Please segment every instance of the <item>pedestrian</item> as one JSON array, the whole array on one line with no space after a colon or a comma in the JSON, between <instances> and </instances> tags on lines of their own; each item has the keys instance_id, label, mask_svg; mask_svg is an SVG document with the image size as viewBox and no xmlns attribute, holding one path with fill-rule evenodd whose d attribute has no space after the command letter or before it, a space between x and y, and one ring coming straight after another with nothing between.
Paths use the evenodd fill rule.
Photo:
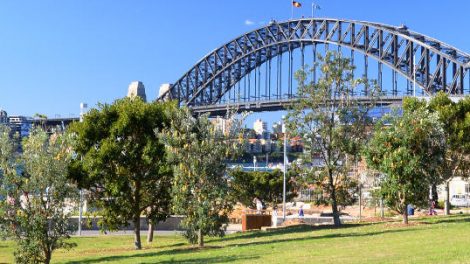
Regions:
<instances>
[{"instance_id":1,"label":"pedestrian","mask_svg":"<svg viewBox=\"0 0 470 264\"><path fill-rule=\"evenodd\" d=\"M303 218L304 216L303 205L301 205L299 211L299 218Z\"/></svg>"},{"instance_id":2,"label":"pedestrian","mask_svg":"<svg viewBox=\"0 0 470 264\"><path fill-rule=\"evenodd\" d=\"M258 197L255 197L253 201L253 203L255 203L256 208L256 212L257 214L261 214L262 213L263 205L261 201Z\"/></svg>"},{"instance_id":3,"label":"pedestrian","mask_svg":"<svg viewBox=\"0 0 470 264\"><path fill-rule=\"evenodd\" d=\"M435 201L431 199L429 203L429 215L437 215L437 212L433 209L435 209Z\"/></svg>"},{"instance_id":4,"label":"pedestrian","mask_svg":"<svg viewBox=\"0 0 470 264\"><path fill-rule=\"evenodd\" d=\"M277 219L278 215L277 210L277 206L275 206L273 207L272 216L272 227L277 227Z\"/></svg>"}]
</instances>

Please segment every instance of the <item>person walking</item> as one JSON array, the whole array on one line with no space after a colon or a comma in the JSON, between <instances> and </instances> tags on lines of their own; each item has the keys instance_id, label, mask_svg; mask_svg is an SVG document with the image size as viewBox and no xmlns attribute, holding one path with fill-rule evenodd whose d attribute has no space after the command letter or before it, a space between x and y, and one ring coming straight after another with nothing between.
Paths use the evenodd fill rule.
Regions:
<instances>
[{"instance_id":1,"label":"person walking","mask_svg":"<svg viewBox=\"0 0 470 264\"><path fill-rule=\"evenodd\" d=\"M277 207L275 206L273 207L272 216L272 227L277 227L277 217L278 219Z\"/></svg>"},{"instance_id":2,"label":"person walking","mask_svg":"<svg viewBox=\"0 0 470 264\"><path fill-rule=\"evenodd\" d=\"M262 212L263 206L261 200L257 197L255 197L253 201L254 204L255 202L256 208L256 212L257 214L261 214Z\"/></svg>"},{"instance_id":3,"label":"person walking","mask_svg":"<svg viewBox=\"0 0 470 264\"><path fill-rule=\"evenodd\" d=\"M299 218L303 218L304 216L303 205L301 205L299 211L299 215L298 213L299 217Z\"/></svg>"}]
</instances>

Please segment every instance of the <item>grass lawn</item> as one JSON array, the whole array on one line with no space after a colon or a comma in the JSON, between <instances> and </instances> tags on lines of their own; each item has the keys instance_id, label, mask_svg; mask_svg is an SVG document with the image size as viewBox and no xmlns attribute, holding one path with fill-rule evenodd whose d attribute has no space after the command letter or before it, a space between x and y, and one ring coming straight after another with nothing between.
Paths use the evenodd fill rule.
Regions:
<instances>
[{"instance_id":1,"label":"grass lawn","mask_svg":"<svg viewBox=\"0 0 470 264\"><path fill-rule=\"evenodd\" d=\"M470 263L470 215L459 215L450 217L433 217L416 220L408 227L404 227L397 223L361 224L349 224L339 229L325 228L298 227L268 232L259 231L229 235L223 238L207 239L206 248L200 249L190 247L181 236L157 236L153 245L144 244L144 250L136 251L132 249L133 236L105 236L72 238L79 246L69 251L58 250L53 255L53 263L172 263L176 262L189 263L348 263ZM3 240L0 244L0 263L12 263L13 242Z\"/></svg>"}]
</instances>

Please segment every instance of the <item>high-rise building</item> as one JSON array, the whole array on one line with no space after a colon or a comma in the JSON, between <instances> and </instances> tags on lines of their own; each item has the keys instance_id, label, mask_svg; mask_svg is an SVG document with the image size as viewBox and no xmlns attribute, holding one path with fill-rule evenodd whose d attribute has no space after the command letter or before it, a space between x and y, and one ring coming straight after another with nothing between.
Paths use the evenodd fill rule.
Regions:
<instances>
[{"instance_id":1,"label":"high-rise building","mask_svg":"<svg viewBox=\"0 0 470 264\"><path fill-rule=\"evenodd\" d=\"M8 122L12 132L14 133L18 133L20 137L26 137L28 136L32 126L32 118L30 118L23 116L9 116L8 118Z\"/></svg>"},{"instance_id":2,"label":"high-rise building","mask_svg":"<svg viewBox=\"0 0 470 264\"><path fill-rule=\"evenodd\" d=\"M267 122L262 121L261 119L257 119L254 123L253 127L258 139L269 139L270 137L270 133L267 128Z\"/></svg>"},{"instance_id":3,"label":"high-rise building","mask_svg":"<svg viewBox=\"0 0 470 264\"><path fill-rule=\"evenodd\" d=\"M210 120L215 127L216 129L217 130L221 132L225 135L229 134L232 125L232 121L228 119L226 119L222 117L217 116L216 118Z\"/></svg>"},{"instance_id":4,"label":"high-rise building","mask_svg":"<svg viewBox=\"0 0 470 264\"><path fill-rule=\"evenodd\" d=\"M131 98L138 96L139 97L145 102L146 102L146 97L145 88L142 82L138 81L135 81L131 83L128 88L128 92L127 96Z\"/></svg>"},{"instance_id":5,"label":"high-rise building","mask_svg":"<svg viewBox=\"0 0 470 264\"><path fill-rule=\"evenodd\" d=\"M6 111L0 109L0 124L7 124L8 122L8 116Z\"/></svg>"},{"instance_id":6,"label":"high-rise building","mask_svg":"<svg viewBox=\"0 0 470 264\"><path fill-rule=\"evenodd\" d=\"M279 120L279 122L275 122L272 126L272 132L275 134L282 133L282 124Z\"/></svg>"},{"instance_id":7,"label":"high-rise building","mask_svg":"<svg viewBox=\"0 0 470 264\"><path fill-rule=\"evenodd\" d=\"M255 131L257 135L263 135L263 133L267 131L267 122L263 122L261 119L257 119L254 123L253 128Z\"/></svg>"}]
</instances>

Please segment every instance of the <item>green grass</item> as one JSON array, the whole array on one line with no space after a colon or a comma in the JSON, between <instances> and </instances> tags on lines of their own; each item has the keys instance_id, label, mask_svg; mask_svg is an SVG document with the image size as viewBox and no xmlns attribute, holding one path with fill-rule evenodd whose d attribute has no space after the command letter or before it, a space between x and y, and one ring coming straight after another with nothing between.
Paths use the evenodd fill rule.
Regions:
<instances>
[{"instance_id":1,"label":"green grass","mask_svg":"<svg viewBox=\"0 0 470 264\"><path fill-rule=\"evenodd\" d=\"M132 250L133 236L107 236L72 238L79 246L69 252L60 250L53 254L53 263L172 263L176 262L191 263L352 263L470 263L470 215L460 215L449 217L436 217L419 219L419 224L404 227L396 223L364 224L348 224L341 228L323 228L299 227L267 232L252 232L229 235L223 238L207 239L206 248L202 249L192 248L181 236L157 236L153 245L145 244L144 250L138 251ZM13 242L9 241L0 242L0 263L12 263Z\"/></svg>"}]
</instances>

